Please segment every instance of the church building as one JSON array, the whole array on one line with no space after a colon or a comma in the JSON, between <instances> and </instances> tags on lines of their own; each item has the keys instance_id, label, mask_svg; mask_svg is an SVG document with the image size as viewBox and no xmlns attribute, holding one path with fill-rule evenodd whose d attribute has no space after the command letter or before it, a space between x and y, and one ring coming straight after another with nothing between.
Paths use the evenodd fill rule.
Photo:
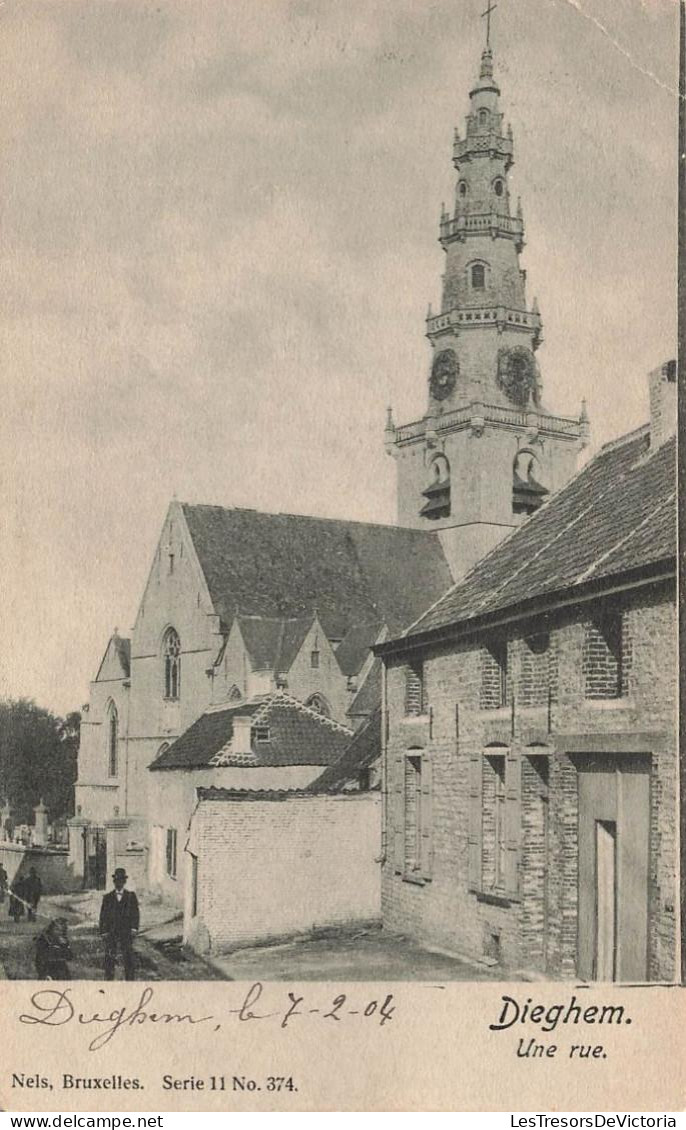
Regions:
<instances>
[{"instance_id":1,"label":"church building","mask_svg":"<svg viewBox=\"0 0 686 1130\"><path fill-rule=\"evenodd\" d=\"M382 662L373 650L396 639L500 541L527 523L574 475L578 455L590 437L585 408L576 419L554 414L545 402L537 352L542 342L542 321L537 301L529 302L521 257L525 242L523 212L510 193L515 140L500 108L492 54L487 46L472 90L464 138L455 133L453 159L457 174L454 205L441 216L439 236L445 259L440 313L428 315L429 362L417 385L426 389L426 413L417 421L396 426L389 408L384 439L397 471L397 524L387 526L172 501L169 507L130 639L115 634L109 641L84 714L70 845L72 865L86 884L102 884L114 864L125 866L135 882L188 909L179 858L185 848L194 807L203 797L194 843L213 843L200 829L211 818L232 821L239 792L301 795L321 777L340 790L378 786L382 731ZM408 701L421 708L420 679L409 686ZM202 888L202 860L192 880ZM371 819L379 820L378 806L368 806ZM191 901L204 906L201 888ZM300 798L300 813L314 810Z\"/></svg>"}]
</instances>

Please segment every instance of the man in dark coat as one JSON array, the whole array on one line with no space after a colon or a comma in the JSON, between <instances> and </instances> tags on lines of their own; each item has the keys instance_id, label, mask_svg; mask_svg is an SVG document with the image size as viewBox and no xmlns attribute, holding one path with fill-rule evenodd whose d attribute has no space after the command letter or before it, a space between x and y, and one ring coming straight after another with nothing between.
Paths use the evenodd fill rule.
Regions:
<instances>
[{"instance_id":1,"label":"man in dark coat","mask_svg":"<svg viewBox=\"0 0 686 1130\"><path fill-rule=\"evenodd\" d=\"M135 893L125 889L127 875L124 868L115 868L112 878L115 889L107 893L102 900L99 924L99 930L104 939L105 949L104 967L106 980L113 980L117 950L121 953L124 965L125 980L134 980L134 962L133 941L139 929L139 907Z\"/></svg>"},{"instance_id":2,"label":"man in dark coat","mask_svg":"<svg viewBox=\"0 0 686 1130\"><path fill-rule=\"evenodd\" d=\"M24 898L28 906L28 921L35 921L37 909L42 893L42 882L37 872L35 867L31 867L29 874L24 881Z\"/></svg>"},{"instance_id":3,"label":"man in dark coat","mask_svg":"<svg viewBox=\"0 0 686 1130\"><path fill-rule=\"evenodd\" d=\"M8 886L8 875L2 864L0 864L0 903L4 902L5 896Z\"/></svg>"}]
</instances>

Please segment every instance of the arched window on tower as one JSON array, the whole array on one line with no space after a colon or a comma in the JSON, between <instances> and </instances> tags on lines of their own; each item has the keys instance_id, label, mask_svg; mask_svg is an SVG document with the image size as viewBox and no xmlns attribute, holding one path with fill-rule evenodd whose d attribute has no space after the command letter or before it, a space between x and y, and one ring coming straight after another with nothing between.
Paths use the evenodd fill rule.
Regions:
<instances>
[{"instance_id":1,"label":"arched window on tower","mask_svg":"<svg viewBox=\"0 0 686 1130\"><path fill-rule=\"evenodd\" d=\"M479 110L478 120L480 127L486 127L489 122L489 112L485 107Z\"/></svg>"},{"instance_id":2,"label":"arched window on tower","mask_svg":"<svg viewBox=\"0 0 686 1130\"><path fill-rule=\"evenodd\" d=\"M331 717L331 709L329 704L324 696L318 693L315 693L306 700L305 705L317 713L325 717Z\"/></svg>"},{"instance_id":3,"label":"arched window on tower","mask_svg":"<svg viewBox=\"0 0 686 1130\"><path fill-rule=\"evenodd\" d=\"M501 177L497 177L493 183L493 187L496 197L502 197L504 193L505 185L503 180Z\"/></svg>"},{"instance_id":4,"label":"arched window on tower","mask_svg":"<svg viewBox=\"0 0 686 1130\"><path fill-rule=\"evenodd\" d=\"M167 700L178 700L180 696L181 660L181 646L179 636L175 629L170 627L165 634L163 647L164 661L164 695Z\"/></svg>"},{"instance_id":5,"label":"arched window on tower","mask_svg":"<svg viewBox=\"0 0 686 1130\"><path fill-rule=\"evenodd\" d=\"M474 263L471 268L471 284L473 289L479 289L483 290L485 287L485 267L483 263Z\"/></svg>"},{"instance_id":6,"label":"arched window on tower","mask_svg":"<svg viewBox=\"0 0 686 1130\"><path fill-rule=\"evenodd\" d=\"M430 474L430 484L421 492L426 501L420 511L420 516L433 520L450 516L451 510L451 496L450 467L447 458L442 454L437 454L431 462L429 470Z\"/></svg>"},{"instance_id":7,"label":"arched window on tower","mask_svg":"<svg viewBox=\"0 0 686 1130\"><path fill-rule=\"evenodd\" d=\"M542 505L549 490L542 484L543 473L540 462L536 454L530 448L523 448L516 455L513 467L513 499L512 508L514 514L531 514Z\"/></svg>"},{"instance_id":8,"label":"arched window on tower","mask_svg":"<svg viewBox=\"0 0 686 1130\"><path fill-rule=\"evenodd\" d=\"M118 713L115 705L111 702L108 714L107 729L108 757L108 773L109 777L116 777L118 774Z\"/></svg>"}]
</instances>

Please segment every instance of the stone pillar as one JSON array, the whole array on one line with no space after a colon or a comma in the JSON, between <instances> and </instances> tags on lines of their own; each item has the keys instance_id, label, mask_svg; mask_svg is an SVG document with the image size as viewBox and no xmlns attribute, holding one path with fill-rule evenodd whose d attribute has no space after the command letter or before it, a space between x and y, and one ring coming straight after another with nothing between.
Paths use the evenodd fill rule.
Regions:
<instances>
[{"instance_id":1,"label":"stone pillar","mask_svg":"<svg viewBox=\"0 0 686 1130\"><path fill-rule=\"evenodd\" d=\"M9 801L5 801L0 811L0 840L5 840L10 843L12 839L13 824L11 807Z\"/></svg>"},{"instance_id":2,"label":"stone pillar","mask_svg":"<svg viewBox=\"0 0 686 1130\"><path fill-rule=\"evenodd\" d=\"M109 886L111 876L115 868L119 866L125 866L126 847L130 825L130 821L126 818L113 818L105 821L107 852L107 885Z\"/></svg>"},{"instance_id":3,"label":"stone pillar","mask_svg":"<svg viewBox=\"0 0 686 1130\"><path fill-rule=\"evenodd\" d=\"M34 823L32 841L34 846L46 846L48 842L48 811L42 799L34 810Z\"/></svg>"},{"instance_id":4,"label":"stone pillar","mask_svg":"<svg viewBox=\"0 0 686 1130\"><path fill-rule=\"evenodd\" d=\"M67 822L68 828L68 856L70 869L75 878L84 878L84 863L85 857L84 840L90 820L80 816L70 818Z\"/></svg>"}]
</instances>

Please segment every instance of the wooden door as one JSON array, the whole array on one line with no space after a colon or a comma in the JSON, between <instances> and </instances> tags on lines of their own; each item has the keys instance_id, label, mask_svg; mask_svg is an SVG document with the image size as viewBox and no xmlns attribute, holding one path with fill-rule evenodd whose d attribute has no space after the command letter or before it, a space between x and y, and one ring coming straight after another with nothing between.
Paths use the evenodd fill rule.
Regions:
<instances>
[{"instance_id":1,"label":"wooden door","mask_svg":"<svg viewBox=\"0 0 686 1130\"><path fill-rule=\"evenodd\" d=\"M604 981L644 981L647 977L648 949L648 882L650 794L650 757L642 755L595 755L578 758L579 811L578 973L586 979Z\"/></svg>"}]
</instances>

